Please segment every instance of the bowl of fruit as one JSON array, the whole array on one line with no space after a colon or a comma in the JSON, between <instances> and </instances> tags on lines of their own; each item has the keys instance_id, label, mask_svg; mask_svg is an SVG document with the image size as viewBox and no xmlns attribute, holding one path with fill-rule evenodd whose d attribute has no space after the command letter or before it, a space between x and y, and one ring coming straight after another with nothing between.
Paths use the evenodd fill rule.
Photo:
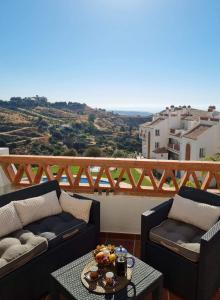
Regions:
<instances>
[{"instance_id":1,"label":"bowl of fruit","mask_svg":"<svg viewBox=\"0 0 220 300\"><path fill-rule=\"evenodd\" d=\"M115 246L110 244L108 245L97 245L96 249L93 252L94 258L97 263L100 267L110 266L110 265L114 264L115 260L116 260L116 256L114 252L115 252Z\"/></svg>"}]
</instances>

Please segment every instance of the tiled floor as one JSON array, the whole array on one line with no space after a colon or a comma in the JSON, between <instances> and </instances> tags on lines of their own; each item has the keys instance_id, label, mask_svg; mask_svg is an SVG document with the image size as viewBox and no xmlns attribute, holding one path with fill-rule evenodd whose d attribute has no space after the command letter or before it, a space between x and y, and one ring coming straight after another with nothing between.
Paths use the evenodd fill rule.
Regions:
<instances>
[{"instance_id":1,"label":"tiled floor","mask_svg":"<svg viewBox=\"0 0 220 300\"><path fill-rule=\"evenodd\" d=\"M122 245L132 254L138 257L140 257L140 241L139 236L123 235L115 234L103 233L101 234L100 243L103 244L107 244ZM164 289L163 294L163 300L183 300L169 291ZM220 292L218 293L217 293L213 300L220 300ZM152 300L151 295L142 300ZM45 298L41 299L42 300L51 300L49 295ZM66 300L63 298L59 299L62 300Z\"/></svg>"},{"instance_id":2,"label":"tiled floor","mask_svg":"<svg viewBox=\"0 0 220 300\"><path fill-rule=\"evenodd\" d=\"M102 233L101 236L100 243L107 244L113 244L117 246L119 245L123 245L130 253L138 257L140 257L140 240L135 238L131 239L132 238L124 237L122 238L118 235L110 234L106 233Z\"/></svg>"}]
</instances>

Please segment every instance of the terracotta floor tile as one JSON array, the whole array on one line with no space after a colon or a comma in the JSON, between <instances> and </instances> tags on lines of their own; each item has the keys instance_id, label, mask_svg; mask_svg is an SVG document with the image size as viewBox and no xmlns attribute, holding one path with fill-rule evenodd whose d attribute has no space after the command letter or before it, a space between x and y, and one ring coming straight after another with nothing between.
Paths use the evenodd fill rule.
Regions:
<instances>
[{"instance_id":1,"label":"terracotta floor tile","mask_svg":"<svg viewBox=\"0 0 220 300\"><path fill-rule=\"evenodd\" d=\"M168 295L168 291L164 289L163 292L163 300L169 300ZM152 295L151 294L146 296L142 299L145 300L152 300Z\"/></svg>"},{"instance_id":2,"label":"terracotta floor tile","mask_svg":"<svg viewBox=\"0 0 220 300\"><path fill-rule=\"evenodd\" d=\"M141 238L137 237L139 235L133 234L128 234L122 233L124 234L118 233L106 233L106 237L110 239L117 239L132 240L139 239Z\"/></svg>"},{"instance_id":3,"label":"terracotta floor tile","mask_svg":"<svg viewBox=\"0 0 220 300\"><path fill-rule=\"evenodd\" d=\"M148 295L142 298L140 299L145 300L152 300L152 296L150 295Z\"/></svg>"},{"instance_id":4,"label":"terracotta floor tile","mask_svg":"<svg viewBox=\"0 0 220 300\"><path fill-rule=\"evenodd\" d=\"M102 236L99 241L100 244L106 244L106 238L102 238Z\"/></svg>"},{"instance_id":5,"label":"terracotta floor tile","mask_svg":"<svg viewBox=\"0 0 220 300\"><path fill-rule=\"evenodd\" d=\"M181 300L183 299L179 297L171 292L168 294L170 295L169 300Z\"/></svg>"},{"instance_id":6,"label":"terracotta floor tile","mask_svg":"<svg viewBox=\"0 0 220 300\"><path fill-rule=\"evenodd\" d=\"M99 234L100 238L105 238L106 240L107 236L107 233L104 232L100 232L100 236Z\"/></svg>"},{"instance_id":7,"label":"terracotta floor tile","mask_svg":"<svg viewBox=\"0 0 220 300\"><path fill-rule=\"evenodd\" d=\"M163 289L163 300L170 300L169 297L169 291L165 289Z\"/></svg>"},{"instance_id":8,"label":"terracotta floor tile","mask_svg":"<svg viewBox=\"0 0 220 300\"><path fill-rule=\"evenodd\" d=\"M108 243L113 244L116 246L123 245L121 246L125 247L132 255L134 251L134 242L133 240L129 240L113 239L115 240L111 239L109 239L105 242L108 244Z\"/></svg>"},{"instance_id":9,"label":"terracotta floor tile","mask_svg":"<svg viewBox=\"0 0 220 300\"><path fill-rule=\"evenodd\" d=\"M214 296L213 300L220 300L220 291L217 293L216 292L215 298Z\"/></svg>"},{"instance_id":10,"label":"terracotta floor tile","mask_svg":"<svg viewBox=\"0 0 220 300\"><path fill-rule=\"evenodd\" d=\"M139 258L140 258L141 244L140 240L135 240L134 243L134 255Z\"/></svg>"}]
</instances>

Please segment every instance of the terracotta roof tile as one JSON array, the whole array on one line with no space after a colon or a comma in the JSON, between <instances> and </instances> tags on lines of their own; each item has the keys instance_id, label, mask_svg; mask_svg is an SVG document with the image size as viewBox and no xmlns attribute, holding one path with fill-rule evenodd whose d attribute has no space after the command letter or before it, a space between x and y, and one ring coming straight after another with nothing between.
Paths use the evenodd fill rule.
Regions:
<instances>
[{"instance_id":1,"label":"terracotta roof tile","mask_svg":"<svg viewBox=\"0 0 220 300\"><path fill-rule=\"evenodd\" d=\"M156 125L160 123L160 122L164 120L164 118L157 118L157 119L153 121L149 124L147 125L149 126Z\"/></svg>"},{"instance_id":2,"label":"terracotta roof tile","mask_svg":"<svg viewBox=\"0 0 220 300\"><path fill-rule=\"evenodd\" d=\"M211 125L200 124L194 128L190 131L184 135L184 137L192 139L197 139L198 135L199 136L211 127L213 126Z\"/></svg>"}]
</instances>

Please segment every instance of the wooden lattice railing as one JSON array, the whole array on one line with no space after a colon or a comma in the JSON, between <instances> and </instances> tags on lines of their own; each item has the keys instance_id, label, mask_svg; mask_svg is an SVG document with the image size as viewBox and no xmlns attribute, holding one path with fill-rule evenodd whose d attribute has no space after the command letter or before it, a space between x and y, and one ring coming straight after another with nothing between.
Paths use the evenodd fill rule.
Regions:
<instances>
[{"instance_id":1,"label":"wooden lattice railing","mask_svg":"<svg viewBox=\"0 0 220 300\"><path fill-rule=\"evenodd\" d=\"M220 192L220 163L216 162L183 161L123 159L71 157L7 155L9 156L0 156L0 165L12 184L19 186L27 186L39 183L43 181L57 179L63 189L76 192L87 193L101 192L101 191L133 195L164 196L170 196L176 193L182 185L189 185L194 186L203 190L211 189L215 192Z\"/></svg>"}]
</instances>

